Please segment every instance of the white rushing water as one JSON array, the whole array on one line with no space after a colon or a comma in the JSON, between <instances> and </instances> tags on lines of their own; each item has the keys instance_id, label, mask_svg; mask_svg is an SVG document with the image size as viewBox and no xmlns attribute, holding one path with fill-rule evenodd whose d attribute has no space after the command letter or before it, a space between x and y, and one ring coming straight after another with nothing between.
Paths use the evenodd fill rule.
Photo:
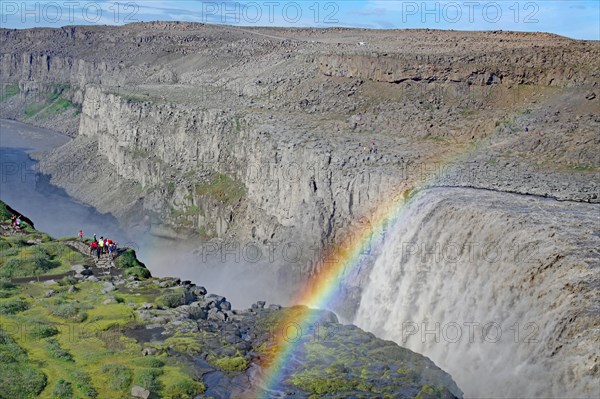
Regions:
<instances>
[{"instance_id":1,"label":"white rushing water","mask_svg":"<svg viewBox=\"0 0 600 399\"><path fill-rule=\"evenodd\" d=\"M588 372L590 361L597 353L595 333L581 327L576 336L571 334L584 319L581 315L595 299L593 293L567 288L588 281L598 281L598 217L600 209L597 205L564 203L529 197L465 189L436 189L427 191L409 205L388 238L372 270L354 322L360 327L431 358L437 365L450 373L467 397L487 398L514 397L587 397L595 394L598 384ZM594 326L599 318L596 310L591 312Z\"/></svg>"}]
</instances>

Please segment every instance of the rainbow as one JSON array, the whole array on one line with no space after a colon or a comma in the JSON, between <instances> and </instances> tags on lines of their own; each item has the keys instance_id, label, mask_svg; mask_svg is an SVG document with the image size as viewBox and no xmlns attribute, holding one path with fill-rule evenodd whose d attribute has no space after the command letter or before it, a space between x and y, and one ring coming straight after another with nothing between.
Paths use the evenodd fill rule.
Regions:
<instances>
[{"instance_id":1,"label":"rainbow","mask_svg":"<svg viewBox=\"0 0 600 399\"><path fill-rule=\"evenodd\" d=\"M416 176L412 184L406 184L410 189L390 195L376 207L368 219L370 223L365 224L351 234L339 244L328 249L321 259L319 273L311 277L291 303L305 305L309 307L300 312L291 312L280 320L274 332L272 349L266 355L266 359L261 362L264 372L262 383L257 386L252 398L267 398L275 392L279 392L279 388L284 381L286 372L291 372L293 367L291 360L304 340L300 339L289 339L297 334L309 332L317 318L318 310L330 309L338 289L348 274L362 265L365 260L361 255L369 248L380 248L384 242L386 229L393 229L410 202L420 195L439 174L447 171L446 167L463 159L476 150L473 146L447 157L443 162L434 162L438 167L433 174ZM289 333L285 330L289 327L294 331ZM379 237L375 242L371 241L375 237Z\"/></svg>"},{"instance_id":2,"label":"rainbow","mask_svg":"<svg viewBox=\"0 0 600 399\"><path fill-rule=\"evenodd\" d=\"M255 395L267 398L270 392L276 391L283 378L287 366L302 341L301 339L290 339L289 337L308 332L313 326L316 317L314 309L328 309L335 298L337 289L348 273L361 265L365 261L362 255L369 249L382 244L382 238L377 242L372 242L373 237L383 237L387 226L393 226L401 215L407 203L415 196L408 190L398 196L393 197L384 204L380 205L369 219L370 222L361 227L350 236L334 247L329 248L322 258L320 272L308 281L292 303L307 305L308 308L300 312L290 312L290 316L285 317L279 321L274 338L275 353L268 361L260 394ZM287 332L289 326L293 331Z\"/></svg>"}]
</instances>

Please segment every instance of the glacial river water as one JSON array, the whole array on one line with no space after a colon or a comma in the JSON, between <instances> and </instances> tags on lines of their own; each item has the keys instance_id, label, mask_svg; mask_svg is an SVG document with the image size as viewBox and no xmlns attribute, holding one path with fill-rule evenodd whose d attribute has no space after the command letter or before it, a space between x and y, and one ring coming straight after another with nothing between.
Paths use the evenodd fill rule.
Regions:
<instances>
[{"instance_id":1,"label":"glacial river water","mask_svg":"<svg viewBox=\"0 0 600 399\"><path fill-rule=\"evenodd\" d=\"M118 226L114 216L98 213L94 208L78 202L69 196L64 190L49 183L49 177L39 173L38 163L31 158L30 154L55 148L67 142L69 138L50 130L35 127L21 123L7 120L0 120L0 198L11 206L31 219L39 229L57 237L76 236L81 228L86 236L96 234L106 234L126 240L126 235Z\"/></svg>"}]
</instances>

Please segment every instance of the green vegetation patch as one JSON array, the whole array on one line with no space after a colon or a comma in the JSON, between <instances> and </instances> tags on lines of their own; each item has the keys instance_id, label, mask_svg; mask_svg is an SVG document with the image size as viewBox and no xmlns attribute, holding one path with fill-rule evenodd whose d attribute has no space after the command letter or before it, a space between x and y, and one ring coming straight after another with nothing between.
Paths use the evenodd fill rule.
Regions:
<instances>
[{"instance_id":1,"label":"green vegetation patch","mask_svg":"<svg viewBox=\"0 0 600 399\"><path fill-rule=\"evenodd\" d=\"M24 350L11 338L2 330L0 330L0 364L3 364L0 368L0 399L31 398L37 397L46 385L46 377L41 371L36 369L29 360Z\"/></svg>"},{"instance_id":2,"label":"green vegetation patch","mask_svg":"<svg viewBox=\"0 0 600 399\"><path fill-rule=\"evenodd\" d=\"M143 387L151 392L157 393L162 391L163 387L162 382L158 379L164 372L159 368L137 368L135 371L134 385L137 385Z\"/></svg>"},{"instance_id":3,"label":"green vegetation patch","mask_svg":"<svg viewBox=\"0 0 600 399\"><path fill-rule=\"evenodd\" d=\"M52 399L69 399L73 398L73 391L71 383L60 378L55 384L52 393Z\"/></svg>"},{"instance_id":4,"label":"green vegetation patch","mask_svg":"<svg viewBox=\"0 0 600 399\"><path fill-rule=\"evenodd\" d=\"M143 263L139 262L133 249L127 249L117 257L116 262L115 260L116 267L125 270L125 276L134 276L141 279L146 279L151 277L151 273L145 266Z\"/></svg>"},{"instance_id":5,"label":"green vegetation patch","mask_svg":"<svg viewBox=\"0 0 600 399\"><path fill-rule=\"evenodd\" d=\"M74 108L74 106L71 102L70 100L63 98L59 98L51 104L44 110L43 114L46 115L53 115L61 113L69 109Z\"/></svg>"},{"instance_id":6,"label":"green vegetation patch","mask_svg":"<svg viewBox=\"0 0 600 399\"><path fill-rule=\"evenodd\" d=\"M27 310L29 306L27 302L21 299L11 298L4 300L0 300L0 315L10 315Z\"/></svg>"},{"instance_id":7,"label":"green vegetation patch","mask_svg":"<svg viewBox=\"0 0 600 399\"><path fill-rule=\"evenodd\" d=\"M120 391L128 389L132 383L133 378L133 374L131 369L121 364L104 364L100 369L101 373L103 373L106 379L111 390L116 391Z\"/></svg>"},{"instance_id":8,"label":"green vegetation patch","mask_svg":"<svg viewBox=\"0 0 600 399\"><path fill-rule=\"evenodd\" d=\"M6 84L8 85L4 85L1 87L0 96L0 101L4 101L20 93L20 90L18 84Z\"/></svg>"},{"instance_id":9,"label":"green vegetation patch","mask_svg":"<svg viewBox=\"0 0 600 399\"><path fill-rule=\"evenodd\" d=\"M34 116L40 112L40 111L46 107L46 103L32 103L27 105L24 109L24 113L25 119L28 119Z\"/></svg>"},{"instance_id":10,"label":"green vegetation patch","mask_svg":"<svg viewBox=\"0 0 600 399\"><path fill-rule=\"evenodd\" d=\"M225 203L235 203L240 201L245 195L245 189L243 185L225 174L214 174L208 182L196 184L195 189L197 195L204 196L221 201Z\"/></svg>"},{"instance_id":11,"label":"green vegetation patch","mask_svg":"<svg viewBox=\"0 0 600 399\"><path fill-rule=\"evenodd\" d=\"M249 367L248 360L241 356L236 357L226 357L214 359L211 363L221 370L227 372L243 372Z\"/></svg>"},{"instance_id":12,"label":"green vegetation patch","mask_svg":"<svg viewBox=\"0 0 600 399\"><path fill-rule=\"evenodd\" d=\"M0 249L2 256L0 256L0 278L36 277L37 276L51 274L58 274L68 272L73 264L85 262L85 257L80 253L73 250L63 243L57 242L42 242L47 238L41 235L32 234L28 239L42 241L41 243L29 245L22 237L8 236L4 236L0 237Z\"/></svg>"},{"instance_id":13,"label":"green vegetation patch","mask_svg":"<svg viewBox=\"0 0 600 399\"><path fill-rule=\"evenodd\" d=\"M201 383L195 381L190 378L185 378L175 382L164 390L164 397L171 399L192 399L201 394L206 390L205 386Z\"/></svg>"},{"instance_id":14,"label":"green vegetation patch","mask_svg":"<svg viewBox=\"0 0 600 399\"><path fill-rule=\"evenodd\" d=\"M59 341L54 338L50 338L46 340L49 353L56 359L72 362L74 361L72 355L61 347Z\"/></svg>"},{"instance_id":15,"label":"green vegetation patch","mask_svg":"<svg viewBox=\"0 0 600 399\"><path fill-rule=\"evenodd\" d=\"M58 298L53 306L50 307L50 314L59 318L70 321L74 321L80 323L87 319L88 315L85 311L92 308L91 304L81 303L77 301L70 300L66 300Z\"/></svg>"},{"instance_id":16,"label":"green vegetation patch","mask_svg":"<svg viewBox=\"0 0 600 399\"><path fill-rule=\"evenodd\" d=\"M164 294L157 298L157 303L161 306L167 308L175 308L186 304L191 298L189 292L184 288L176 288L169 290Z\"/></svg>"}]
</instances>

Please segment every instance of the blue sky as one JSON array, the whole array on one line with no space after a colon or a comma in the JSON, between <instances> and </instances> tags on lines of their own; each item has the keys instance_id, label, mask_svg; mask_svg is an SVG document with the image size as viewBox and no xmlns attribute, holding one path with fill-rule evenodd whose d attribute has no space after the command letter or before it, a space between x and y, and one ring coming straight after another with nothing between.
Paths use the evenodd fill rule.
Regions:
<instances>
[{"instance_id":1,"label":"blue sky","mask_svg":"<svg viewBox=\"0 0 600 399\"><path fill-rule=\"evenodd\" d=\"M39 0L35 1L11 0L0 0L0 26L4 28L59 27L67 25L119 25L131 22L152 21L184 21L210 23L223 23L242 26L334 27L338 26L383 29L429 28L434 29L540 31L550 32L574 38L600 40L600 0L478 1L465 0L459 1L441 0L437 1L353 0L332 1L322 0L238 0L118 0Z\"/></svg>"}]
</instances>

